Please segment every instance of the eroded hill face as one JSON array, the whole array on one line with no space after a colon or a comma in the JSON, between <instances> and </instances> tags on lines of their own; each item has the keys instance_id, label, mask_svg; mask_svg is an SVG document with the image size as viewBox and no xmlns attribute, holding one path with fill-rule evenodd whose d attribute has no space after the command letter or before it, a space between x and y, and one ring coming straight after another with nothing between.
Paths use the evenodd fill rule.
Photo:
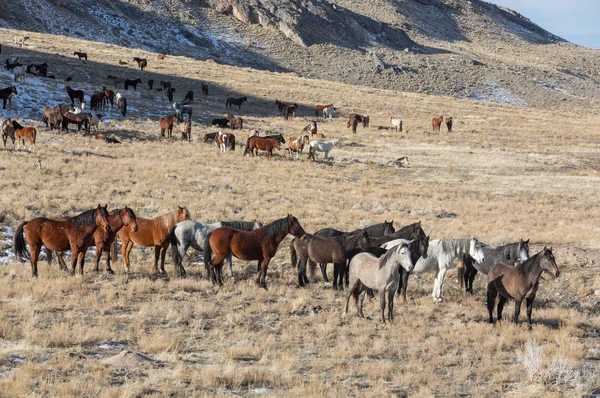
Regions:
<instances>
[{"instance_id":1,"label":"eroded hill face","mask_svg":"<svg viewBox=\"0 0 600 398\"><path fill-rule=\"evenodd\" d=\"M69 36L117 44L145 51L192 56L202 59L209 58L221 63L285 72L294 72L302 76L339 81L367 86L501 103L545 107L596 106L599 100L600 78L600 51L577 47L549 33L515 12L481 1L435 0L311 1L289 0L191 0L69 1L15 0L0 3L0 26Z\"/></svg>"}]
</instances>

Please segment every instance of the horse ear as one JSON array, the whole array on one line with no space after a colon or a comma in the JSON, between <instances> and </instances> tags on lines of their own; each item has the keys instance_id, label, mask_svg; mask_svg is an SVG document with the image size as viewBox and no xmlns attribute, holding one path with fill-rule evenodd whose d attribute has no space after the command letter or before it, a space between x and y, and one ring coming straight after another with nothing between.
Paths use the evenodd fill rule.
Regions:
<instances>
[{"instance_id":1,"label":"horse ear","mask_svg":"<svg viewBox=\"0 0 600 398\"><path fill-rule=\"evenodd\" d=\"M530 239L529 241L529 239L524 242L527 244L529 244Z\"/></svg>"},{"instance_id":2,"label":"horse ear","mask_svg":"<svg viewBox=\"0 0 600 398\"><path fill-rule=\"evenodd\" d=\"M178 205L178 210L180 210L180 211L184 209L182 207Z\"/></svg>"},{"instance_id":3,"label":"horse ear","mask_svg":"<svg viewBox=\"0 0 600 398\"><path fill-rule=\"evenodd\" d=\"M124 209L127 210L128 208L127 204Z\"/></svg>"},{"instance_id":4,"label":"horse ear","mask_svg":"<svg viewBox=\"0 0 600 398\"><path fill-rule=\"evenodd\" d=\"M107 208L107 203L105 203L104 208Z\"/></svg>"},{"instance_id":5,"label":"horse ear","mask_svg":"<svg viewBox=\"0 0 600 398\"><path fill-rule=\"evenodd\" d=\"M101 208L101 204L99 202L98 207L99 208Z\"/></svg>"},{"instance_id":6,"label":"horse ear","mask_svg":"<svg viewBox=\"0 0 600 398\"><path fill-rule=\"evenodd\" d=\"M543 248L543 252L546 252L547 251L547 247L545 245Z\"/></svg>"}]
</instances>

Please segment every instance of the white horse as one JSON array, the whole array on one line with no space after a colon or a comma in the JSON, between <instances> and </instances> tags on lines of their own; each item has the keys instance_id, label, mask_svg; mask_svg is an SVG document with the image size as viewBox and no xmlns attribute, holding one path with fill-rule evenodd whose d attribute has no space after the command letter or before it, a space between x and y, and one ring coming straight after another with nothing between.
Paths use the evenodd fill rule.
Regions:
<instances>
[{"instance_id":1,"label":"white horse","mask_svg":"<svg viewBox=\"0 0 600 398\"><path fill-rule=\"evenodd\" d=\"M354 296L358 317L364 317L363 310L363 301L368 289L378 290L380 299L381 319L385 324L385 294L388 293L388 320L393 321L393 304L394 296L399 287L400 277L399 269L401 265L408 272L412 271L414 267L411 257L409 246L410 242L406 242L398 245L393 249L384 254L379 258L369 253L360 253L354 256L350 262L349 267L349 286L346 293L346 301L344 309L344 314L348 313L348 304L350 296Z\"/></svg>"},{"instance_id":2,"label":"white horse","mask_svg":"<svg viewBox=\"0 0 600 398\"><path fill-rule=\"evenodd\" d=\"M453 261L457 258L461 258L465 254L470 255L477 263L481 263L485 257L480 243L476 238L472 237L469 239L439 240L434 240L429 242L428 253L427 259L422 257L415 263L414 273L436 272L436 277L434 283L432 294L433 299L438 302L442 301L442 289L446 272L453 267Z\"/></svg>"},{"instance_id":3,"label":"white horse","mask_svg":"<svg viewBox=\"0 0 600 398\"><path fill-rule=\"evenodd\" d=\"M323 109L323 114L324 118L331 119L336 116L336 109L332 107L328 107L328 108Z\"/></svg>"},{"instance_id":4,"label":"white horse","mask_svg":"<svg viewBox=\"0 0 600 398\"><path fill-rule=\"evenodd\" d=\"M19 80L20 79L23 83L25 79L25 71L23 67L22 66L18 66L13 69L14 76L14 80L15 82Z\"/></svg>"},{"instance_id":5,"label":"white horse","mask_svg":"<svg viewBox=\"0 0 600 398\"><path fill-rule=\"evenodd\" d=\"M331 151L334 146L342 147L340 140L331 140L323 142L323 141L312 140L309 144L309 153L308 158L315 160L315 152L324 152L324 159L328 159L329 152Z\"/></svg>"},{"instance_id":6,"label":"white horse","mask_svg":"<svg viewBox=\"0 0 600 398\"><path fill-rule=\"evenodd\" d=\"M396 132L402 132L403 130L403 121L401 120L403 119L390 117L390 122L392 125Z\"/></svg>"}]
</instances>

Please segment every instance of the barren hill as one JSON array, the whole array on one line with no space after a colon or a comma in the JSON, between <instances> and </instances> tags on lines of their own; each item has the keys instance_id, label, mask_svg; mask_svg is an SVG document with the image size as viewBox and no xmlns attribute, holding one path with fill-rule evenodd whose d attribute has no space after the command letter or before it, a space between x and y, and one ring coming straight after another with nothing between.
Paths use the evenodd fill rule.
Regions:
<instances>
[{"instance_id":1,"label":"barren hill","mask_svg":"<svg viewBox=\"0 0 600 398\"><path fill-rule=\"evenodd\" d=\"M117 44L148 51L213 59L220 63L278 71L294 72L299 75L375 87L502 103L548 107L597 104L600 86L600 51L575 46L544 30L516 12L478 0L383 0L363 1L341 0L324 1L310 0L132 0L126 1L98 0L16 0L0 3L0 27L56 34Z\"/></svg>"}]
</instances>

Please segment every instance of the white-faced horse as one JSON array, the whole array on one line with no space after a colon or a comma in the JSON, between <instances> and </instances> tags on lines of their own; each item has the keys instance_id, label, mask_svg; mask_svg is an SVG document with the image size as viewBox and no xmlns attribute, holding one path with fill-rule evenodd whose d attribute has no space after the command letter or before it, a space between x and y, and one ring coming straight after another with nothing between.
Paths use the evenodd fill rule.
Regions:
<instances>
[{"instance_id":1,"label":"white-faced horse","mask_svg":"<svg viewBox=\"0 0 600 398\"><path fill-rule=\"evenodd\" d=\"M462 258L466 253L479 263L483 261L485 257L480 243L476 238L446 240L434 240L429 242L428 253L427 258L420 258L415 265L414 273L436 272L432 295L435 301L442 301L442 289L446 272L452 268L454 259Z\"/></svg>"},{"instance_id":2,"label":"white-faced horse","mask_svg":"<svg viewBox=\"0 0 600 398\"><path fill-rule=\"evenodd\" d=\"M392 126L395 130L397 132L402 132L403 130L403 121L401 120L403 119L390 117L390 122Z\"/></svg>"},{"instance_id":3,"label":"white-faced horse","mask_svg":"<svg viewBox=\"0 0 600 398\"><path fill-rule=\"evenodd\" d=\"M324 152L324 159L328 159L328 155L334 146L342 147L341 142L338 140L320 141L314 140L309 142L309 154L307 158L315 160L315 152Z\"/></svg>"},{"instance_id":4,"label":"white-faced horse","mask_svg":"<svg viewBox=\"0 0 600 398\"><path fill-rule=\"evenodd\" d=\"M364 298L368 289L378 290L380 301L381 319L385 324L385 296L387 291L388 299L388 320L393 321L393 304L394 296L398 288L400 280L400 275L399 270L401 265L408 272L412 271L414 267L411 257L411 253L409 247L409 243L403 243L390 250L379 258L369 253L360 253L354 256L350 262L349 269L349 286L346 293L346 300L344 309L344 313L347 313L350 296L354 296L358 317L365 317L362 310Z\"/></svg>"}]
</instances>

